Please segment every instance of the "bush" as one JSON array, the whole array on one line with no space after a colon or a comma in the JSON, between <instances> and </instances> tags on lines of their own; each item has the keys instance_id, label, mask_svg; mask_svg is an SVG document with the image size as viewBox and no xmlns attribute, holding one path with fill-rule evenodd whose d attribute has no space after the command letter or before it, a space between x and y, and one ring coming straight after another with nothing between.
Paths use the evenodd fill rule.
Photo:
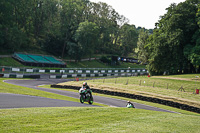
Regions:
<instances>
[{"instance_id":1,"label":"bush","mask_svg":"<svg viewBox=\"0 0 200 133\"><path fill-rule=\"evenodd\" d=\"M100 62L101 61L104 63L111 64L111 59L107 58L109 57L103 56L100 58Z\"/></svg>"}]
</instances>

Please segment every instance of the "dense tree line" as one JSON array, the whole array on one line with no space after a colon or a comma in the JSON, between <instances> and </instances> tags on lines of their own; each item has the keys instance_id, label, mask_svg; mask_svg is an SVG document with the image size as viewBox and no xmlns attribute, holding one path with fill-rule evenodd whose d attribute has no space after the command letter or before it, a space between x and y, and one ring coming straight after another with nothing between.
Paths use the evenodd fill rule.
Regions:
<instances>
[{"instance_id":1,"label":"dense tree line","mask_svg":"<svg viewBox=\"0 0 200 133\"><path fill-rule=\"evenodd\" d=\"M90 56L93 54L113 54L126 56L130 53L132 53L137 46L138 33L135 26L127 24L128 19L123 16L118 14L113 8L105 3L94 3L87 0L16 0L1 0L0 5L0 52L9 53L24 51L29 51L34 49L38 50L42 50L54 55L64 57L68 56L78 60L84 56Z\"/></svg>"},{"instance_id":2,"label":"dense tree line","mask_svg":"<svg viewBox=\"0 0 200 133\"><path fill-rule=\"evenodd\" d=\"M151 35L142 29L139 35L138 42L138 48L139 50L138 55L139 59L143 62L148 62L148 69L151 74L162 74L165 72L172 74L183 73L189 73L200 72L200 5L199 0L185 0L187 1L177 4L172 4L166 9L167 13L162 16L156 25L156 27Z\"/></svg>"},{"instance_id":3,"label":"dense tree line","mask_svg":"<svg viewBox=\"0 0 200 133\"><path fill-rule=\"evenodd\" d=\"M110 6L105 3L94 3L87 0L5 0L1 0L0 5L0 53L10 53L17 52L32 51L33 49L46 52L58 56L65 57L69 57L73 59L79 60L83 57L89 57L95 54L113 54L121 56L127 56L131 53L136 52L139 60L143 63L148 63L147 68L151 74L162 74L166 72L171 74L200 72L200 5L199 0L187 0L184 2L177 4L172 4L166 9L167 13L160 17L160 20L155 25L155 30L147 30L143 28L128 24L128 19L118 13Z\"/></svg>"}]
</instances>

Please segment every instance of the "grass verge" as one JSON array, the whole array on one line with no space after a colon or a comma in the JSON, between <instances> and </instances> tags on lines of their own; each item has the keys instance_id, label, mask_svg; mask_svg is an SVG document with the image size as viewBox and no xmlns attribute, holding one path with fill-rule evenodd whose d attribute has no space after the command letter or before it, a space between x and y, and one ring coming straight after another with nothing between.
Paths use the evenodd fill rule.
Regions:
<instances>
[{"instance_id":1,"label":"grass verge","mask_svg":"<svg viewBox=\"0 0 200 133\"><path fill-rule=\"evenodd\" d=\"M109 133L116 132L114 133L127 132L138 132L143 133L150 132L148 133L162 132L199 133L200 131L199 125L200 121L200 116L191 115L177 114L161 112L151 111L138 109L118 108L87 108L71 107L69 108L37 108L4 110L0 110L0 128L2 133L11 132L73 132L105 132Z\"/></svg>"},{"instance_id":2,"label":"grass verge","mask_svg":"<svg viewBox=\"0 0 200 133\"><path fill-rule=\"evenodd\" d=\"M87 81L90 86L90 87L105 90L123 92L141 95L145 96L158 98L186 104L191 105L196 107L200 107L200 95L193 94L195 86L200 86L200 82L199 81L189 80L171 79L163 78L163 76L159 77L161 78L155 77L150 77L152 78L144 77L129 77L119 78L105 79L91 80ZM68 82L64 83L60 83L60 85L68 85L81 86L82 82ZM179 91L180 86L183 86L185 92ZM166 86L168 83L168 88L165 88ZM194 77L194 74L190 76ZM126 85L127 83L128 81L128 85ZM153 86L154 83L154 88Z\"/></svg>"},{"instance_id":3,"label":"grass verge","mask_svg":"<svg viewBox=\"0 0 200 133\"><path fill-rule=\"evenodd\" d=\"M139 64L121 62L120 65L113 66L104 64L105 63L100 62L97 60L90 60L92 61L88 61L72 62L67 62L67 67L70 68L126 68L130 67L131 68L144 68L147 66L143 65L137 65Z\"/></svg>"},{"instance_id":4,"label":"grass verge","mask_svg":"<svg viewBox=\"0 0 200 133\"><path fill-rule=\"evenodd\" d=\"M5 58L0 58L0 66L7 66L20 67L24 67L24 65L23 65L17 61L10 57L3 57Z\"/></svg>"}]
</instances>

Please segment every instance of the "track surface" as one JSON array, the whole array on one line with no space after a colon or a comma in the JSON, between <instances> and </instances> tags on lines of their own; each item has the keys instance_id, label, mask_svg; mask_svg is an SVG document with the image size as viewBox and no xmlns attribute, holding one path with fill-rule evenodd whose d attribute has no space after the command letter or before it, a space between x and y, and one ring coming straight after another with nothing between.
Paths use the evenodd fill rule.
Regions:
<instances>
[{"instance_id":1,"label":"track surface","mask_svg":"<svg viewBox=\"0 0 200 133\"><path fill-rule=\"evenodd\" d=\"M81 107L86 106L92 106L94 105L82 104L76 102L72 102L68 101L51 99L38 97L29 96L10 94L0 94L0 108L9 108L28 107L72 107L77 106ZM39 85L54 84L68 81L70 80L64 79L52 79L42 78L44 79L30 80L10 80L4 81L11 84L13 84L31 88L49 92L58 94L75 98L79 98L79 94L77 90L77 93L64 90L50 89L46 88L36 87ZM118 107L125 107L126 105L126 101L117 99L98 96L93 95L94 99L94 102L96 102L104 104L111 106ZM170 111L159 108L154 107L137 103L133 102L135 108L150 110L167 112L176 113L171 111ZM6 99L8 100L3 100L3 98Z\"/></svg>"},{"instance_id":2,"label":"track surface","mask_svg":"<svg viewBox=\"0 0 200 133\"><path fill-rule=\"evenodd\" d=\"M47 98L32 96L23 95L15 94L6 94L0 93L0 109L18 108L36 107L69 107L86 107L93 106L88 104L83 104L75 102L67 101L67 102L64 100L60 100Z\"/></svg>"}]
</instances>

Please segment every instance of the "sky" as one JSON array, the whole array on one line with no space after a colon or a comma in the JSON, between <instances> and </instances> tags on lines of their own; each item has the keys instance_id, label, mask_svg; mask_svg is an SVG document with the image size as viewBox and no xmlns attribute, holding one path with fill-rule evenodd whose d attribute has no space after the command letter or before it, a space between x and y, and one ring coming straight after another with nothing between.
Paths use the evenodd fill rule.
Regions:
<instances>
[{"instance_id":1,"label":"sky","mask_svg":"<svg viewBox=\"0 0 200 133\"><path fill-rule=\"evenodd\" d=\"M183 2L186 0L90 0L91 2L95 2L95 3L99 2L103 2L106 3L111 6L121 15L122 15L129 19L129 24L133 24L137 27L143 27L147 29L152 29L155 27L155 23L159 21L160 16L162 16L168 11L164 10L169 7L172 3L176 3L177 4L181 2Z\"/></svg>"}]
</instances>

